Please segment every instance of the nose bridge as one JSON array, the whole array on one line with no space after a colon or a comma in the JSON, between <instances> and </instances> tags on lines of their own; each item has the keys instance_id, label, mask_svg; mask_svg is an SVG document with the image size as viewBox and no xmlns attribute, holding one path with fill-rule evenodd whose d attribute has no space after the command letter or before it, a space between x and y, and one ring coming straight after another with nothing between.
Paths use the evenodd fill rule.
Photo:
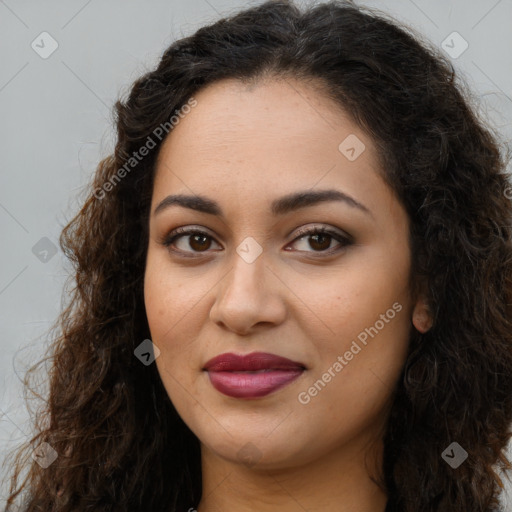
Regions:
<instances>
[{"instance_id":1,"label":"nose bridge","mask_svg":"<svg viewBox=\"0 0 512 512\"><path fill-rule=\"evenodd\" d=\"M234 249L230 262L230 269L228 273L219 285L210 313L211 320L224 327L240 334L249 332L254 325L261 324L269 324L276 325L283 321L286 315L283 302L277 297L272 294L276 292L269 289L268 260L262 246L254 240L245 239Z\"/></svg>"},{"instance_id":2,"label":"nose bridge","mask_svg":"<svg viewBox=\"0 0 512 512\"><path fill-rule=\"evenodd\" d=\"M264 289L265 277L265 271L266 257L262 245L257 242L253 237L245 237L242 241L235 249L233 256L231 272L227 282L231 292L238 294L243 294L247 293L253 296Z\"/></svg>"}]
</instances>

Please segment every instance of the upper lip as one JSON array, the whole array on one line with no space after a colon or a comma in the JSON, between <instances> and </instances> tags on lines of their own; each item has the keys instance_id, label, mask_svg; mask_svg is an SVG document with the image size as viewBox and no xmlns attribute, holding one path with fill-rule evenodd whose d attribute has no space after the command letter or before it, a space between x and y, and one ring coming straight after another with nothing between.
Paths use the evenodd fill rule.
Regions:
<instances>
[{"instance_id":1,"label":"upper lip","mask_svg":"<svg viewBox=\"0 0 512 512\"><path fill-rule=\"evenodd\" d=\"M204 365L203 370L214 371L254 371L267 369L272 370L306 369L305 365L300 362L293 361L287 358L270 353L258 352L254 352L246 355L240 355L232 353L223 353L211 359Z\"/></svg>"}]
</instances>

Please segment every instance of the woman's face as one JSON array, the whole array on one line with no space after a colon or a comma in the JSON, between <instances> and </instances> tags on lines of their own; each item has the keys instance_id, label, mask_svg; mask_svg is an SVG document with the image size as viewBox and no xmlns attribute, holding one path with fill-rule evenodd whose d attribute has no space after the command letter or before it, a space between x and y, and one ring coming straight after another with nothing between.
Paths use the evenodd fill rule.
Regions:
<instances>
[{"instance_id":1,"label":"woman's face","mask_svg":"<svg viewBox=\"0 0 512 512\"><path fill-rule=\"evenodd\" d=\"M337 452L376 436L386 419L388 403L405 359L414 307L409 291L410 255L407 214L381 176L374 144L335 104L307 84L295 81L271 81L248 87L231 79L207 87L194 97L198 103L174 128L160 150L151 206L150 233L145 275L145 305L153 343L158 347L157 369L175 408L206 450L226 460L266 468L286 468ZM208 371L204 368L213 357L228 353L246 355L258 352L287 358L284 365L270 356L237 360L234 367L229 357ZM167 247L161 241L174 235L177 228L204 232L181 234ZM182 200L169 200L155 213L162 201L179 194ZM327 232L314 234L315 227Z\"/></svg>"}]
</instances>

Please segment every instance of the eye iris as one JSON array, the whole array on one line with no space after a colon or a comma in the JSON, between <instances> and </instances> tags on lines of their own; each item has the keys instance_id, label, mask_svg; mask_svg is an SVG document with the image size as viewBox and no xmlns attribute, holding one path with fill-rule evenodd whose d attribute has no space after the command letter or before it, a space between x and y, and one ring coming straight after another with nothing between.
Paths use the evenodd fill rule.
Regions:
<instances>
[{"instance_id":1,"label":"eye iris","mask_svg":"<svg viewBox=\"0 0 512 512\"><path fill-rule=\"evenodd\" d=\"M320 234L322 233L318 233L316 234L311 235L311 239L315 240L314 244L315 243L319 243L322 247L316 249L323 250L329 248L330 242L330 235ZM323 242L327 241L328 242L326 246L325 247L325 243L323 244L322 245L322 240ZM310 241L310 247L315 248L311 243ZM318 242L318 239L320 239L320 242Z\"/></svg>"},{"instance_id":2,"label":"eye iris","mask_svg":"<svg viewBox=\"0 0 512 512\"><path fill-rule=\"evenodd\" d=\"M190 235L190 239L189 244L191 248L195 250L208 249L211 244L211 240L208 242L209 237L205 235L200 234L196 234L194 235ZM198 247L194 245L197 240L198 239L202 239L202 242L200 242Z\"/></svg>"}]
</instances>

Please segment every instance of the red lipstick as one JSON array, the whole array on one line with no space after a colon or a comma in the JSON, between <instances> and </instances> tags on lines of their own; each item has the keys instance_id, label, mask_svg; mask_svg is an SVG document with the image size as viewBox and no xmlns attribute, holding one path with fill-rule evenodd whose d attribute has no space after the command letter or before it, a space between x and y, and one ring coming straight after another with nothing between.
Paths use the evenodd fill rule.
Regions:
<instances>
[{"instance_id":1,"label":"red lipstick","mask_svg":"<svg viewBox=\"0 0 512 512\"><path fill-rule=\"evenodd\" d=\"M207 371L212 385L220 392L228 396L239 398L258 398L269 394L287 385L301 375L306 368L302 363L269 353L254 352L246 355L239 355L231 353L222 354L211 359L204 365L203 370Z\"/></svg>"}]
</instances>

